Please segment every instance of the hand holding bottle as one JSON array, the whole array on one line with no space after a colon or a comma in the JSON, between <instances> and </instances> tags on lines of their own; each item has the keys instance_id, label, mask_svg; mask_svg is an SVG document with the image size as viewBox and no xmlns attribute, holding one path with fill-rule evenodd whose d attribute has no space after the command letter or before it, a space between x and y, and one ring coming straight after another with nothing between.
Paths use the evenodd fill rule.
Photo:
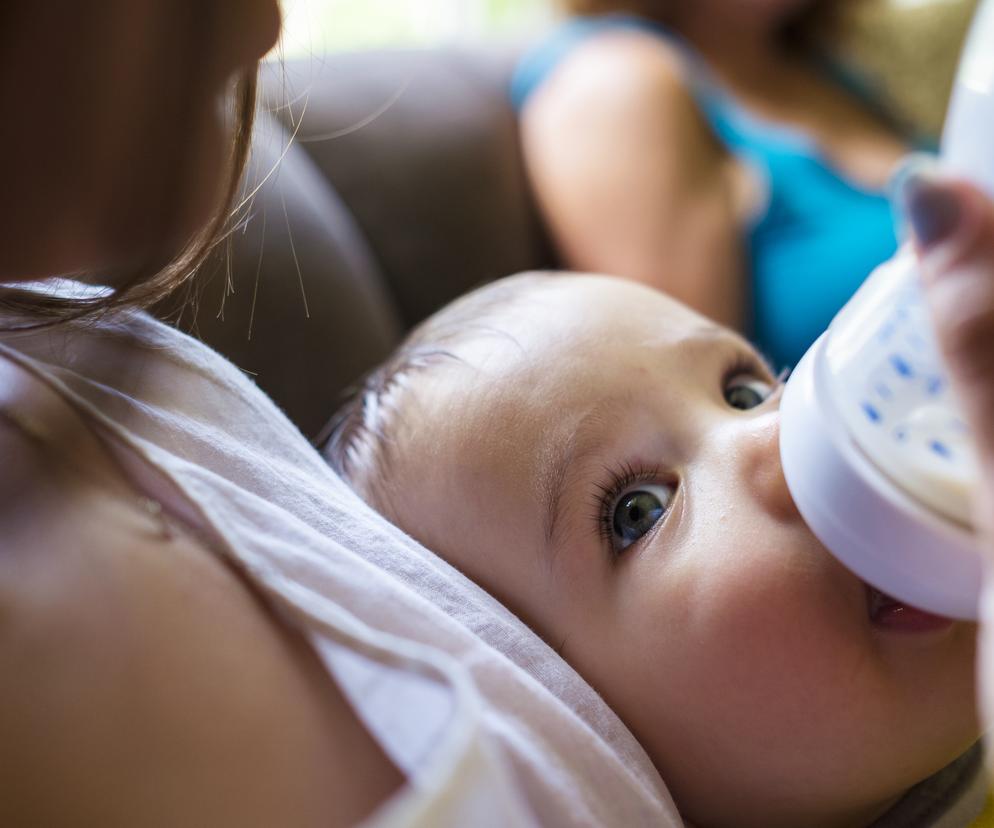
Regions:
<instances>
[{"instance_id":1,"label":"hand holding bottle","mask_svg":"<svg viewBox=\"0 0 994 828\"><path fill-rule=\"evenodd\" d=\"M923 285L935 328L936 338L947 365L950 381L973 434L981 480L973 495L973 523L981 534L984 559L984 584L981 601L980 672L981 701L988 724L994 723L994 205L981 191L968 183L942 179L930 171L912 172L905 181L898 199L908 216L920 262Z\"/></svg>"}]
</instances>

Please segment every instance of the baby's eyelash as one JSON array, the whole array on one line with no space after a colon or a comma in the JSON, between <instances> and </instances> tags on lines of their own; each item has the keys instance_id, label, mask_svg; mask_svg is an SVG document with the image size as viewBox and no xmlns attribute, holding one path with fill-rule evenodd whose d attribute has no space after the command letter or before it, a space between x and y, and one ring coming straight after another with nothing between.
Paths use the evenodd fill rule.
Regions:
<instances>
[{"instance_id":1,"label":"baby's eyelash","mask_svg":"<svg viewBox=\"0 0 994 828\"><path fill-rule=\"evenodd\" d=\"M596 489L591 498L591 518L596 524L599 536L611 552L612 559L619 555L614 549L613 509L624 492L640 483L658 483L667 479L676 486L673 476L656 466L625 462L614 468L605 468L605 483L596 483ZM769 364L756 353L740 350L733 355L723 374L723 383L740 374L750 374L760 377L767 377L778 386L784 382L789 372L785 370L776 375Z\"/></svg>"},{"instance_id":2,"label":"baby's eyelash","mask_svg":"<svg viewBox=\"0 0 994 828\"><path fill-rule=\"evenodd\" d=\"M624 491L637 484L658 481L663 475L659 468L638 463L634 465L626 462L613 469L606 469L607 483L596 483L596 492L592 499L593 510L592 517L595 521L601 538L611 550L612 558L617 556L612 544L613 534L613 508Z\"/></svg>"},{"instance_id":3,"label":"baby's eyelash","mask_svg":"<svg viewBox=\"0 0 994 828\"><path fill-rule=\"evenodd\" d=\"M729 364L723 373L723 382L727 382L734 377L740 374L752 374L760 377L768 376L778 385L784 382L789 371L786 369L777 374L769 363L757 354L746 351L738 351L732 356Z\"/></svg>"}]
</instances>

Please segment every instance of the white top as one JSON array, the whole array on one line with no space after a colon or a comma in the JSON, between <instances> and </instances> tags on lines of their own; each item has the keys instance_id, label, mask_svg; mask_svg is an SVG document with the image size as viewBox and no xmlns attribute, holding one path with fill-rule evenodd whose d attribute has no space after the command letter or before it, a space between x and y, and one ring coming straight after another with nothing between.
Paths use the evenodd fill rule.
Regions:
<instances>
[{"instance_id":1,"label":"white top","mask_svg":"<svg viewBox=\"0 0 994 828\"><path fill-rule=\"evenodd\" d=\"M408 783L369 819L368 826L681 826L681 821L658 774L638 743L600 697L547 645L483 590L373 512L333 473L298 430L254 384L227 361L198 342L140 313L128 312L105 320L34 333L0 334L0 355L22 365L57 391L99 430L145 491L178 513L219 552L245 571L286 621L304 630L375 738L408 777Z\"/></svg>"}]
</instances>

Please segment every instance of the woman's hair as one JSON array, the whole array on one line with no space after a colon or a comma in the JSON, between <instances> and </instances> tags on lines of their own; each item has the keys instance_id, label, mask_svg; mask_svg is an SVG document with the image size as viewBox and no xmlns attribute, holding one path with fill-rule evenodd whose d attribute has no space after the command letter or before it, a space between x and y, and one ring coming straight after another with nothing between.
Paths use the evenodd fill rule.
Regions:
<instances>
[{"instance_id":1,"label":"woman's hair","mask_svg":"<svg viewBox=\"0 0 994 828\"><path fill-rule=\"evenodd\" d=\"M559 5L566 13L583 16L622 12L630 13L661 22L666 22L666 9L669 4L664 0L558 0Z\"/></svg>"},{"instance_id":2,"label":"woman's hair","mask_svg":"<svg viewBox=\"0 0 994 828\"><path fill-rule=\"evenodd\" d=\"M626 13L636 15L665 25L671 22L668 13L675 0L556 0L560 8L568 14L582 16L593 16L612 13ZM805 49L817 40L816 33L829 27L834 23L836 7L840 5L839 0L813 0L803 11L785 21L783 29L784 41L790 45ZM694 0L683 0L683 2L694 2Z\"/></svg>"},{"instance_id":3,"label":"woman's hair","mask_svg":"<svg viewBox=\"0 0 994 828\"><path fill-rule=\"evenodd\" d=\"M26 321L26 327L43 327L74 319L89 317L120 307L146 308L158 302L190 280L211 253L228 235L243 204L237 204L240 180L248 158L256 108L258 69L258 64L244 71L236 80L232 102L234 127L227 159L227 175L220 200L204 226L195 232L178 254L170 261L140 268L117 280L111 289L90 296L68 298L19 289L15 286L6 286L0 293L0 310Z\"/></svg>"}]
</instances>

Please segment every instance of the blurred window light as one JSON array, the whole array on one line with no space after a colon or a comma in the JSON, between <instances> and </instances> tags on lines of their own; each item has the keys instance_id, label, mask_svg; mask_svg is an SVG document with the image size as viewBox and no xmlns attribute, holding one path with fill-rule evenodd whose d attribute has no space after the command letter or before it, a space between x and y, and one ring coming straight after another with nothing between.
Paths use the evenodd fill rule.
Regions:
<instances>
[{"instance_id":1,"label":"blurred window light","mask_svg":"<svg viewBox=\"0 0 994 828\"><path fill-rule=\"evenodd\" d=\"M330 52L389 46L430 46L444 43L522 38L540 28L552 18L551 0L282 0L284 19L284 33L281 47L282 55L289 58Z\"/></svg>"}]
</instances>

